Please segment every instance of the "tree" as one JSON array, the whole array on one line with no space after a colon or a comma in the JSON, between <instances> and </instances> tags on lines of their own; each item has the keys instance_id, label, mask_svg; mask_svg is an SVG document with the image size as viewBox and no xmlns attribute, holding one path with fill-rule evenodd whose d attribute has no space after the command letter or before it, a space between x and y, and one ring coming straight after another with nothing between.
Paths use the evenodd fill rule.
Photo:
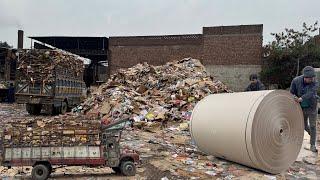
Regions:
<instances>
[{"instance_id":1,"label":"tree","mask_svg":"<svg viewBox=\"0 0 320 180\"><path fill-rule=\"evenodd\" d=\"M276 33L271 33L274 37L274 41L265 46L264 47L264 61L263 68L261 73L261 77L263 81L267 84L277 84L281 89L285 89L289 87L292 79L296 76L299 75L303 67L310 65L316 67L320 67L320 47L315 45L313 33L318 30L318 22L313 23L315 24L309 26L303 23L303 27L301 31L297 31L293 29L286 28L284 32Z\"/></svg>"},{"instance_id":2,"label":"tree","mask_svg":"<svg viewBox=\"0 0 320 180\"><path fill-rule=\"evenodd\" d=\"M12 46L10 46L5 40L4 42L0 41L0 48L12 48Z\"/></svg>"}]
</instances>

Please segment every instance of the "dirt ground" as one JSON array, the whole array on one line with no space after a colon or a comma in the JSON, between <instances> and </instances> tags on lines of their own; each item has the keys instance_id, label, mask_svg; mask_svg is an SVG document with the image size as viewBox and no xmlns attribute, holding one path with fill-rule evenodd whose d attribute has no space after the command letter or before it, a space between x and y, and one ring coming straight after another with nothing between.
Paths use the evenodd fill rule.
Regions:
<instances>
[{"instance_id":1,"label":"dirt ground","mask_svg":"<svg viewBox=\"0 0 320 180\"><path fill-rule=\"evenodd\" d=\"M111 179L159 179L163 180L170 179L319 179L320 175L320 162L319 155L306 150L305 147L309 147L309 136L305 132L304 143L299 156L294 164L284 173L277 175L272 175L234 163L203 154L202 152L198 151L191 139L189 132L185 129L179 128L180 123L169 124L167 128L161 130L159 126L143 130L135 128L130 128L123 132L123 136L121 144L125 148L129 148L138 152L141 158L141 162L137 168L137 175L134 177L124 177L113 172L110 168L104 167L97 168L81 167L55 167L55 171L51 175L50 179ZM14 120L18 122L27 118L32 120L33 116L28 115L23 106L15 104L0 104L0 126L8 120ZM10 169L0 166L0 178L5 179L30 179L31 167L15 167ZM320 140L320 126L318 126L318 135ZM48 115L43 114L40 116L44 117Z\"/></svg>"}]
</instances>

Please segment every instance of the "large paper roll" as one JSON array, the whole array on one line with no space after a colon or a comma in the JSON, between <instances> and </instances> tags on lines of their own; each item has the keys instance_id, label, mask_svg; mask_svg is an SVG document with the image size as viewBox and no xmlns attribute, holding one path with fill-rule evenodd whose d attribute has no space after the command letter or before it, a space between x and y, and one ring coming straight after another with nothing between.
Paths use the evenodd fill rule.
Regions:
<instances>
[{"instance_id":1,"label":"large paper roll","mask_svg":"<svg viewBox=\"0 0 320 180\"><path fill-rule=\"evenodd\" d=\"M263 91L235 93L216 94L207 96L196 105L192 113L190 129L192 137L199 149L206 153L271 173L276 174L288 169L291 164L295 161L299 153L302 144L304 132L303 114L299 104L295 102L293 97L289 92L281 90Z\"/></svg>"}]
</instances>

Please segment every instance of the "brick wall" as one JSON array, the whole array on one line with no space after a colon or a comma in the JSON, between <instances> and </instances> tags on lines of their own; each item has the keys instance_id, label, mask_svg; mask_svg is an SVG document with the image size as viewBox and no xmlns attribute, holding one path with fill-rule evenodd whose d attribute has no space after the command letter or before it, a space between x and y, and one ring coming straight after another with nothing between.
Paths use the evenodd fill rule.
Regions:
<instances>
[{"instance_id":1,"label":"brick wall","mask_svg":"<svg viewBox=\"0 0 320 180\"><path fill-rule=\"evenodd\" d=\"M243 26L232 26L210 27L203 27L203 63L210 65L261 65L262 61L261 57L262 53L262 25L247 25Z\"/></svg>"},{"instance_id":2,"label":"brick wall","mask_svg":"<svg viewBox=\"0 0 320 180\"><path fill-rule=\"evenodd\" d=\"M181 58L190 57L200 59L212 76L216 76L222 80L225 80L227 85L236 90L242 90L248 82L248 77L250 73L259 73L261 70L262 58L262 35L263 25L242 25L238 26L230 26L208 27L203 27L203 34L176 35L162 36L142 36L120 37L109 37L109 62L111 75L118 69L130 67L138 63L145 62L154 65L162 65L169 61L183 59Z\"/></svg>"},{"instance_id":3,"label":"brick wall","mask_svg":"<svg viewBox=\"0 0 320 180\"><path fill-rule=\"evenodd\" d=\"M164 64L169 61L181 59L185 57L191 57L201 59L202 43L202 34L192 34L190 35L184 35L162 36L151 36L129 37L109 37L109 61L112 75L118 68L123 68L130 67L139 63L146 62L153 65L160 65Z\"/></svg>"}]
</instances>

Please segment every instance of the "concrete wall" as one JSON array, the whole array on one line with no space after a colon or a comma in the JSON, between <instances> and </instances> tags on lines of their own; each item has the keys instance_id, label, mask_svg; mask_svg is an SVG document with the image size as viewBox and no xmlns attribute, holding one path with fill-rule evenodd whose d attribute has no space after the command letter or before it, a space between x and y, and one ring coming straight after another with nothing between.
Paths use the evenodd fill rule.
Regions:
<instances>
[{"instance_id":1,"label":"concrete wall","mask_svg":"<svg viewBox=\"0 0 320 180\"><path fill-rule=\"evenodd\" d=\"M229 86L233 91L243 91L248 84L250 74L254 73L258 74L261 70L262 60L262 35L263 25L244 25L240 26L231 26L209 27L203 27L203 63L211 75L215 76Z\"/></svg>"},{"instance_id":2,"label":"concrete wall","mask_svg":"<svg viewBox=\"0 0 320 180\"><path fill-rule=\"evenodd\" d=\"M190 57L198 59L206 66L211 75L216 76L223 81L234 90L243 90L248 83L248 78L251 73L257 73L261 71L262 57L262 25L243 25L239 26L230 26L208 27L203 27L203 34L176 35L160 36L142 36L120 37L109 37L109 62L111 74L115 73L117 69L130 67L138 63L146 62L153 65L162 65L169 61L183 59L181 58Z\"/></svg>"},{"instance_id":3,"label":"concrete wall","mask_svg":"<svg viewBox=\"0 0 320 180\"><path fill-rule=\"evenodd\" d=\"M235 91L242 91L246 88L249 83L249 78L250 74L255 73L259 74L257 73L261 72L261 65L206 65L206 69L210 74L223 82L230 88Z\"/></svg>"}]
</instances>

